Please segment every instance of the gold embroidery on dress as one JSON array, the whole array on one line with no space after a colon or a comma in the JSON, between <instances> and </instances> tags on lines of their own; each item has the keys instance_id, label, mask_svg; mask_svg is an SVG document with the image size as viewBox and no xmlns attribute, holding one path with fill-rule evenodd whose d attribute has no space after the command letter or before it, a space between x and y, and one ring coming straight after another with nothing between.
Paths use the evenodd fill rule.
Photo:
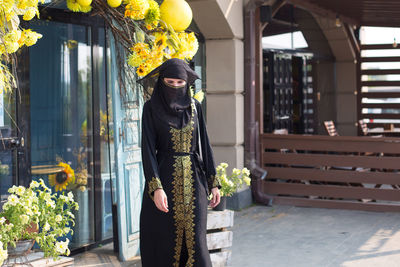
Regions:
<instances>
[{"instance_id":1,"label":"gold embroidery on dress","mask_svg":"<svg viewBox=\"0 0 400 267\"><path fill-rule=\"evenodd\" d=\"M160 180L158 177L152 177L152 179L148 182L149 184L149 188L148 192L151 198L153 199L153 194L152 194L155 190L159 188L163 188Z\"/></svg>"},{"instance_id":2,"label":"gold embroidery on dress","mask_svg":"<svg viewBox=\"0 0 400 267\"><path fill-rule=\"evenodd\" d=\"M186 263L186 267L193 267L194 259L193 257L195 252L194 247L195 242L194 237L195 236L194 229L195 226L194 221L194 199L193 176L191 157L190 155L183 155L181 156L175 156L174 170L173 175L172 188L174 207L174 218L176 230L175 249L175 259L174 266L178 267L180 261L182 245L184 241L182 236L185 236L186 245L188 252L188 259ZM173 148L175 152L182 152L186 153L191 152L191 147L192 135L194 128L194 120L192 115L191 122L181 129L176 129L171 127L170 132L172 136ZM192 114L194 114L194 105L192 102Z\"/></svg>"},{"instance_id":3,"label":"gold embroidery on dress","mask_svg":"<svg viewBox=\"0 0 400 267\"><path fill-rule=\"evenodd\" d=\"M191 147L191 143L193 127L193 120L192 118L191 122L181 129L178 129L171 127L170 132L172 134L172 138L173 144L174 142L173 148L175 152L186 152L186 153L190 152Z\"/></svg>"}]
</instances>

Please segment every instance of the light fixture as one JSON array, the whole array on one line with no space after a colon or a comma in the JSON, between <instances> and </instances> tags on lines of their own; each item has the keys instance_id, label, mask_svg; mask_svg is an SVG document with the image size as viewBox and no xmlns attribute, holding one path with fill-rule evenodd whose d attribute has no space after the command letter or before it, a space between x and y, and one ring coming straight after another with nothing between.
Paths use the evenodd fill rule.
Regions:
<instances>
[{"instance_id":1,"label":"light fixture","mask_svg":"<svg viewBox=\"0 0 400 267\"><path fill-rule=\"evenodd\" d=\"M341 25L342 25L340 20L339 15L336 15L336 18L335 23L336 27L341 27Z\"/></svg>"},{"instance_id":2,"label":"light fixture","mask_svg":"<svg viewBox=\"0 0 400 267\"><path fill-rule=\"evenodd\" d=\"M397 46L396 38L394 36L394 40L392 46L393 44L393 48L396 48Z\"/></svg>"}]
</instances>

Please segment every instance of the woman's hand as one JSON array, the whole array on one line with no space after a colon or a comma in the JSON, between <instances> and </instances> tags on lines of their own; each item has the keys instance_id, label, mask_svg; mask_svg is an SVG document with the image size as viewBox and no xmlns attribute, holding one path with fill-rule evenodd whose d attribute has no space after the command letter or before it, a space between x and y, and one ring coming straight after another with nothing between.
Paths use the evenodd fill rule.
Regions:
<instances>
[{"instance_id":1,"label":"woman's hand","mask_svg":"<svg viewBox=\"0 0 400 267\"><path fill-rule=\"evenodd\" d=\"M169 211L168 208L168 202L167 197L163 189L160 188L154 191L154 202L156 206L159 210L167 213Z\"/></svg>"},{"instance_id":2,"label":"woman's hand","mask_svg":"<svg viewBox=\"0 0 400 267\"><path fill-rule=\"evenodd\" d=\"M211 189L213 197L212 198L210 202L210 207L213 208L217 206L220 202L220 192L218 188L219 187L215 187Z\"/></svg>"}]
</instances>

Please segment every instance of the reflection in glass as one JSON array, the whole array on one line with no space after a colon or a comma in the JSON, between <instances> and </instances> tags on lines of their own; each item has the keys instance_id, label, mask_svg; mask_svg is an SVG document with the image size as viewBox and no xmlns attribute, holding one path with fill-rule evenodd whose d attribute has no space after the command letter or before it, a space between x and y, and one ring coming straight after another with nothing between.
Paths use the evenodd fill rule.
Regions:
<instances>
[{"instance_id":1,"label":"reflection in glass","mask_svg":"<svg viewBox=\"0 0 400 267\"><path fill-rule=\"evenodd\" d=\"M31 142L31 152L32 168L37 170L33 173L33 179L43 178L53 190L57 187L62 192L72 191L81 208L75 213L76 223L70 244L71 248L77 247L94 242L93 175L92 122L92 85L90 29L83 26L52 22L39 21L32 23L31 28L44 35L42 39L34 46L30 47L30 70ZM37 171L42 166L49 165L56 166L61 164L68 164L74 172L74 177L65 175L61 172L51 173Z\"/></svg>"}]
</instances>

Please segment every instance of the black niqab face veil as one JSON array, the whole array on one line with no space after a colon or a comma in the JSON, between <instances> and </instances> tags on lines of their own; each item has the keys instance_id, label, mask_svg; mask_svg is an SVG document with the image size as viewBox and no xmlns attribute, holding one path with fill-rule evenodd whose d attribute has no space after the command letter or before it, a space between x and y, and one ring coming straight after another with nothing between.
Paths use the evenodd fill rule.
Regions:
<instances>
[{"instance_id":1,"label":"black niqab face veil","mask_svg":"<svg viewBox=\"0 0 400 267\"><path fill-rule=\"evenodd\" d=\"M143 85L151 87L153 82L154 89L150 100L150 104L153 114L169 124L169 125L179 129L186 126L189 122L192 116L191 107L191 97L189 87L195 80L199 78L195 72L191 69L185 61L173 58L165 62L142 79L137 81ZM186 81L186 85L179 87L169 85L164 80L164 78L168 78L181 79Z\"/></svg>"}]
</instances>

